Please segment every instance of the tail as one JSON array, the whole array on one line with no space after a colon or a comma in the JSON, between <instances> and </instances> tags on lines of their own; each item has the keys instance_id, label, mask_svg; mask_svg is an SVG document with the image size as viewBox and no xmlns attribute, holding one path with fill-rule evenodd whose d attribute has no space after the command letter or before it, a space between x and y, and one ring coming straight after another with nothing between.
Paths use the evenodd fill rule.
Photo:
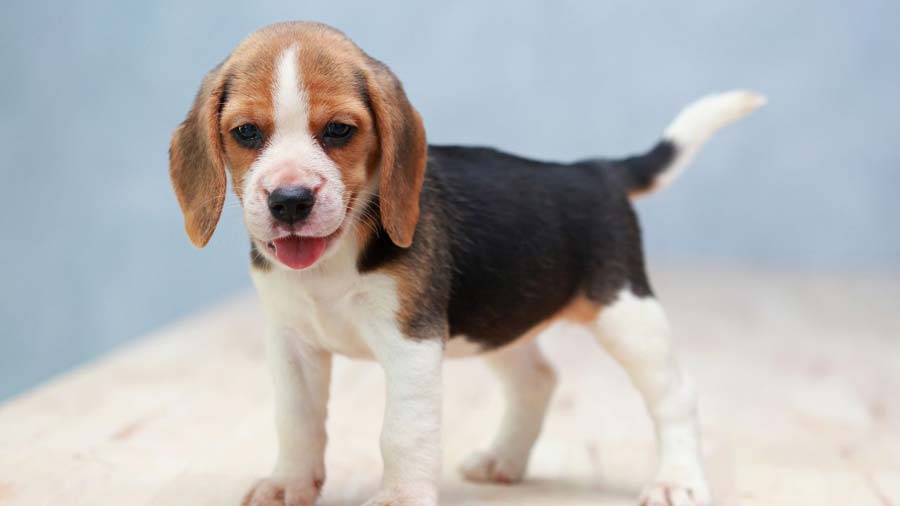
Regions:
<instances>
[{"instance_id":1,"label":"tail","mask_svg":"<svg viewBox=\"0 0 900 506\"><path fill-rule=\"evenodd\" d=\"M766 99L763 95L750 91L737 90L706 96L690 104L681 111L666 129L660 142L647 153L622 159L609 161L615 166L625 185L629 195L633 198L654 192L669 185L690 162L705 142L719 129L743 117L766 103Z\"/></svg>"}]
</instances>

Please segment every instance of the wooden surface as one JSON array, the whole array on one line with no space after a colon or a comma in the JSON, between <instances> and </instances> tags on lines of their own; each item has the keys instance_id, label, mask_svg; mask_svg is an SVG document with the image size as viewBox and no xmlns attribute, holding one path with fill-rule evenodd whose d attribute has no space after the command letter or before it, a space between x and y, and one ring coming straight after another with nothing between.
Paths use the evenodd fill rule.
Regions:
<instances>
[{"instance_id":1,"label":"wooden surface","mask_svg":"<svg viewBox=\"0 0 900 506\"><path fill-rule=\"evenodd\" d=\"M718 505L900 505L900 280L807 277L772 273L678 272L656 274L656 287L673 321L679 354L700 387L706 463ZM237 505L252 480L268 471L275 454L270 390L261 347L259 310L253 296L244 296L188 321L174 325L0 407L0 506L84 505ZM445 468L442 495L443 505L631 505L653 467L652 430L638 397L622 373L580 328L561 326L551 329L540 340L562 376L543 435L536 448L526 482L515 486L470 485L458 479L455 468L465 455L488 441L499 419L501 403L498 386L478 359L450 361L445 367ZM380 370L373 363L336 360L329 422L328 479L320 505L357 506L376 488L380 472L378 445L383 386Z\"/></svg>"}]
</instances>

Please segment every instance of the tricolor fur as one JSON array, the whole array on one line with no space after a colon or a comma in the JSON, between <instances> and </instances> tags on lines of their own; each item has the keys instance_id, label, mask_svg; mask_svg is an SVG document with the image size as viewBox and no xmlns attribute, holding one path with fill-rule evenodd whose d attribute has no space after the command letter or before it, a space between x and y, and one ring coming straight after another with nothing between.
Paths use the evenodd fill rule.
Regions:
<instances>
[{"instance_id":1,"label":"tricolor fur","mask_svg":"<svg viewBox=\"0 0 900 506\"><path fill-rule=\"evenodd\" d=\"M564 317L592 328L599 342L622 364L645 399L659 436L660 470L641 498L646 505L707 504L710 500L700 461L694 389L673 358L666 319L645 274L639 227L630 199L667 185L714 131L764 103L762 97L749 92L733 92L706 97L683 110L648 154L616 160L591 159L567 163L535 161L487 148L427 146L423 124L393 73L333 28L313 23L285 23L264 28L243 41L225 61L206 76L192 109L172 138L170 172L189 238L199 247L208 243L220 216L228 172L242 206L251 244L251 272L267 316L267 349L275 386L280 451L275 471L248 494L249 505L313 505L324 482L325 421L332 353L377 360L386 371L387 399L381 444L384 461L383 485L368 505L437 505L440 450L441 362L443 357L484 352L507 392L508 408L494 445L463 463L462 473L471 480L510 482L521 480L555 383L555 375L532 339L544 326Z\"/></svg>"}]
</instances>

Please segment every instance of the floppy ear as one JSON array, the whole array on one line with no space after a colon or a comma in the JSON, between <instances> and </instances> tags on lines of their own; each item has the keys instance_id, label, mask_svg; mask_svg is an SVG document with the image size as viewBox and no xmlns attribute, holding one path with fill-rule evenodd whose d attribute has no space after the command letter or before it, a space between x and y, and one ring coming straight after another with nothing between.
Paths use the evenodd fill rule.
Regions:
<instances>
[{"instance_id":1,"label":"floppy ear","mask_svg":"<svg viewBox=\"0 0 900 506\"><path fill-rule=\"evenodd\" d=\"M369 57L368 90L380 144L380 209L382 224L391 239L397 246L406 247L411 245L419 215L419 197L424 178L427 154L425 131L421 118L408 100L401 84L394 74L382 63Z\"/></svg>"},{"instance_id":2,"label":"floppy ear","mask_svg":"<svg viewBox=\"0 0 900 506\"><path fill-rule=\"evenodd\" d=\"M225 201L226 183L221 136L219 132L219 115L225 92L225 84L219 66L206 75L196 96L195 101L185 120L174 132L170 148L170 178L184 217L186 234L195 246L202 247L207 244L217 225Z\"/></svg>"}]
</instances>

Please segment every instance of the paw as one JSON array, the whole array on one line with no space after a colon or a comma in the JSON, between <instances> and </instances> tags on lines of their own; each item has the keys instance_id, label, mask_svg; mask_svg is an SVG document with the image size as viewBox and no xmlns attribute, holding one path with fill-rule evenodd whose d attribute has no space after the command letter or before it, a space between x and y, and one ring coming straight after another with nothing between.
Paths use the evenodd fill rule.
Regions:
<instances>
[{"instance_id":1,"label":"paw","mask_svg":"<svg viewBox=\"0 0 900 506\"><path fill-rule=\"evenodd\" d=\"M419 486L395 487L382 490L366 502L363 506L437 506L438 502L436 488L430 485Z\"/></svg>"},{"instance_id":2,"label":"paw","mask_svg":"<svg viewBox=\"0 0 900 506\"><path fill-rule=\"evenodd\" d=\"M241 506L314 506L322 486L322 480L294 479L296 480L268 478L258 481L244 499Z\"/></svg>"},{"instance_id":3,"label":"paw","mask_svg":"<svg viewBox=\"0 0 900 506\"><path fill-rule=\"evenodd\" d=\"M661 482L657 482L645 489L640 498L640 506L710 506L711 502L710 495L706 485L702 483L698 483L694 485L689 485Z\"/></svg>"},{"instance_id":4,"label":"paw","mask_svg":"<svg viewBox=\"0 0 900 506\"><path fill-rule=\"evenodd\" d=\"M509 484L521 481L527 464L526 459L510 457L495 451L477 452L467 458L460 467L460 471L464 478L470 481Z\"/></svg>"}]
</instances>

